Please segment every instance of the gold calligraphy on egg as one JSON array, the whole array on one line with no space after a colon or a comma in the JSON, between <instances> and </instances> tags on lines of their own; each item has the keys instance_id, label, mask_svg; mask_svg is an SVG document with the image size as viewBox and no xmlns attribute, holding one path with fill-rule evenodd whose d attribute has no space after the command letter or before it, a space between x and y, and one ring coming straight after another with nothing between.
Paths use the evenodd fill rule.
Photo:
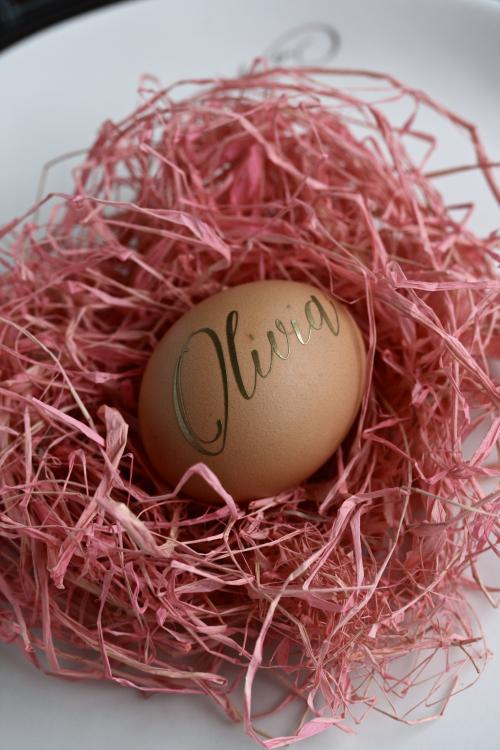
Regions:
<instances>
[{"instance_id":1,"label":"gold calligraphy on egg","mask_svg":"<svg viewBox=\"0 0 500 750\"><path fill-rule=\"evenodd\" d=\"M290 319L290 329L279 319L274 320L274 329L267 331L266 336L269 347L269 355L264 368L258 349L252 349L250 353L253 364L253 383L246 384L241 373L240 362L236 341L239 319L239 313L234 309L226 317L225 335L226 345L229 358L229 369L227 365L223 346L219 335L212 328L202 327L190 334L183 346L175 364L173 383L173 395L174 411L180 430L185 438L194 449L203 455L214 456L222 453L226 443L229 418L229 372L233 377L239 393L243 399L250 400L254 397L260 380L269 377L277 360L286 361L291 354L290 339L296 339L302 347L308 344L314 331L319 331L325 325L335 338L339 335L340 325L338 313L333 301L329 301L334 315L329 315L322 304L315 295L311 295L304 308L307 325L306 334L301 330L296 319ZM183 380L183 362L192 341L199 336L205 336L212 345L217 362L221 384L223 411L221 417L216 419L213 435L203 439L189 421L185 399L182 388Z\"/></svg>"}]
</instances>

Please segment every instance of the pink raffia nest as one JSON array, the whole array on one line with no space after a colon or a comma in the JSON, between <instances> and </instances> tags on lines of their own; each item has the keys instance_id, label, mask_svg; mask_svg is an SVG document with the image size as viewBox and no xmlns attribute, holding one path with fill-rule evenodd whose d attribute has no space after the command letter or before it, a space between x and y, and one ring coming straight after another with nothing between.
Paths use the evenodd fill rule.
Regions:
<instances>
[{"instance_id":1,"label":"pink raffia nest","mask_svg":"<svg viewBox=\"0 0 500 750\"><path fill-rule=\"evenodd\" d=\"M480 670L487 650L464 592L474 586L494 601L475 564L482 552L499 550L498 496L482 488L481 480L496 475L499 397L489 362L499 351L499 284L492 269L498 254L498 237L478 238L466 227L467 209L458 214L444 203L425 165L437 144L414 123L421 108L431 109L471 138L479 168L498 198L493 173L474 127L389 77L370 74L372 103L332 84L325 70L268 70L259 67L235 80L196 81L196 93L183 99L145 78L142 105L121 123L106 122L74 178L74 195L52 195L49 219L40 222L33 211L4 228L4 271L0 286L0 639L18 643L32 662L49 673L77 679L106 679L147 692L207 694L233 719L242 718L247 732L270 749L337 725L348 730L372 706L411 723L439 714L457 685L457 670L467 661ZM271 278L307 280L347 303L366 337L371 374L359 418L347 441L312 480L279 495L239 507L229 498L212 508L189 499L182 489L156 485L138 438L136 407L141 374L158 340L175 320L201 300L227 286ZM263 730L263 717L288 709L298 705L297 721L273 739ZM384 116L384 103L410 103L412 112L396 127ZM265 707L255 689L257 676L280 685ZM464 456L463 440L480 426L483 432L472 455ZM418 161L412 160L405 145L413 139L426 147Z\"/></svg>"}]
</instances>

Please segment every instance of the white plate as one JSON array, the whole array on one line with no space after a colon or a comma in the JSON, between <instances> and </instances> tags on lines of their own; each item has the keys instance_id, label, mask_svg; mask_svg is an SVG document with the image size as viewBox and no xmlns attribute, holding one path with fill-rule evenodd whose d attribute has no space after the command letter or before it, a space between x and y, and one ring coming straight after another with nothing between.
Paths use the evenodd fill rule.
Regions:
<instances>
[{"instance_id":1,"label":"white plate","mask_svg":"<svg viewBox=\"0 0 500 750\"><path fill-rule=\"evenodd\" d=\"M287 62L324 62L340 66L379 69L426 91L479 126L491 157L500 162L500 3L496 0L303 0L255 0L246 3L227 0L183 0L179 3L144 0L85 15L25 41L0 56L0 223L24 212L35 198L41 169L54 156L89 145L101 120L125 114L137 102L135 91L140 72L154 72L166 83L180 77L231 74L265 51L278 36L305 23L323 23L339 32L340 48L335 44L335 33L310 27L307 37L293 35L279 46ZM134 692L99 683L68 683L45 677L27 664L11 645L0 647L0 746L8 748L47 750L113 750L177 748L208 750L224 747L240 750L256 747L237 727L228 724L205 700L174 697L142 700ZM454 698L442 720L411 728L372 713L352 738L333 730L303 743L308 749L369 750L373 748L414 750L500 748L499 701L500 657L489 663L478 685ZM473 196L479 204L473 226L486 231L499 225L498 209L479 177L469 172L459 179L441 181L449 200ZM446 136L445 160L457 163L472 161L472 153L459 133ZM494 612L482 604L480 614L492 650L500 651L500 623ZM69 190L69 168L66 164L51 171L47 189Z\"/></svg>"}]
</instances>

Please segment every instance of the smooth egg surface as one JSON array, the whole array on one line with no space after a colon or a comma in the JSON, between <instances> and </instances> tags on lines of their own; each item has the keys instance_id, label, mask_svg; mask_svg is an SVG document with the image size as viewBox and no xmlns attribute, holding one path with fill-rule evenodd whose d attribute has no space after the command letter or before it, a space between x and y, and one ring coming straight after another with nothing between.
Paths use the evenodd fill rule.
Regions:
<instances>
[{"instance_id":1,"label":"smooth egg surface","mask_svg":"<svg viewBox=\"0 0 500 750\"><path fill-rule=\"evenodd\" d=\"M139 425L144 447L156 472L173 487L190 466L203 461L217 476L224 487L237 501L273 496L304 481L332 455L345 436L357 415L363 394L366 374L366 354L361 332L344 305L307 283L271 279L232 287L202 301L173 324L154 351L144 373L139 400ZM217 496L202 477L192 477L183 488L183 493L199 499L216 500Z\"/></svg>"}]
</instances>

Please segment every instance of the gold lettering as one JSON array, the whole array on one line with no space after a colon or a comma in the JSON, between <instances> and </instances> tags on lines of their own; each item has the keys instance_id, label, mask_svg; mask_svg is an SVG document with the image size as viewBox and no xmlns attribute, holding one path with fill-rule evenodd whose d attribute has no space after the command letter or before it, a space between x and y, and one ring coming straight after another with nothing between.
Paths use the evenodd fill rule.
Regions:
<instances>
[{"instance_id":1,"label":"gold lettering","mask_svg":"<svg viewBox=\"0 0 500 750\"><path fill-rule=\"evenodd\" d=\"M223 350L220 340L215 331L209 328L202 328L192 333L186 341L176 362L174 373L173 392L174 410L178 424L185 439L200 453L204 455L219 455L224 449L226 441L228 421L228 382ZM200 437L190 423L187 415L182 388L182 371L183 359L189 350L189 342L199 334L206 334L212 341L217 358L221 376L223 389L224 411L223 419L216 419L216 432L214 437L210 439L204 439ZM211 450L204 446L216 443L222 436L222 442L218 449Z\"/></svg>"},{"instance_id":2,"label":"gold lettering","mask_svg":"<svg viewBox=\"0 0 500 750\"><path fill-rule=\"evenodd\" d=\"M306 345L309 341L311 336L311 325L306 338L303 337L296 320L292 318L291 323L293 332L298 340L302 345Z\"/></svg>"},{"instance_id":3,"label":"gold lettering","mask_svg":"<svg viewBox=\"0 0 500 750\"><path fill-rule=\"evenodd\" d=\"M288 334L284 325L280 319L275 320L275 325L278 331L282 332L286 338L287 350L286 354L282 354L279 350L275 335L273 331L268 331L267 336L270 346L270 359L268 371L263 372L260 361L260 357L258 351L254 349L251 353L252 360L254 364L255 371L259 377L264 378L268 377L272 369L274 355L283 360L288 358L290 351L290 347L288 338Z\"/></svg>"},{"instance_id":4,"label":"gold lettering","mask_svg":"<svg viewBox=\"0 0 500 750\"><path fill-rule=\"evenodd\" d=\"M275 325L276 329L285 336L287 351L286 349L286 354L282 354L279 349L277 345L275 336L273 331L267 331L267 336L271 346L271 350L274 355L283 360L287 359L290 353L290 346L288 337L288 333L284 324L280 319L275 319Z\"/></svg>"},{"instance_id":5,"label":"gold lettering","mask_svg":"<svg viewBox=\"0 0 500 750\"><path fill-rule=\"evenodd\" d=\"M338 313L336 308L333 302L331 302L332 308L335 314L335 326L333 324L321 303L320 302L315 295L311 295L311 299L305 304L305 314L311 329L320 330L324 321L334 336L338 336L340 327ZM311 310L311 305L315 305L319 313L320 317L319 323L317 325L314 321Z\"/></svg>"},{"instance_id":6,"label":"gold lettering","mask_svg":"<svg viewBox=\"0 0 500 750\"><path fill-rule=\"evenodd\" d=\"M247 391L241 374L235 343L236 334L238 323L238 312L234 310L228 314L226 321L226 331L227 345L233 374L239 391L242 397L249 401L254 396L257 382L257 372L255 375L253 387L250 392Z\"/></svg>"},{"instance_id":7,"label":"gold lettering","mask_svg":"<svg viewBox=\"0 0 500 750\"><path fill-rule=\"evenodd\" d=\"M229 415L228 388L228 377L225 359L221 342L215 331L209 328L201 328L190 335L182 349L175 366L173 388L174 410L181 432L193 448L204 455L219 455L225 448ZM210 439L201 438L189 422L182 392L182 373L183 359L189 350L188 346L192 339L199 334L207 335L213 344L219 367L223 392L224 410L223 419L217 419L215 435ZM258 378L266 378L270 375L275 357L286 361L290 354L290 336L295 336L301 345L306 345L310 341L313 330L319 331L325 324L334 336L339 336L340 322L335 304L331 300L331 304L334 314L334 320L329 316L324 307L315 295L311 295L305 306L304 310L308 325L308 331L305 338L300 329L297 320L292 319L290 332L279 318L275 320L275 329L285 337L286 354L281 351L276 340L275 332L271 330L267 331L267 338L270 348L270 357L268 370L263 371L258 350L252 348L251 357L254 367L254 381L251 391L247 390L241 372L236 345L236 336L238 325L238 312L233 309L226 317L226 341L232 373L239 393L246 400L251 400L256 392ZM220 441L219 449L205 447L213 445ZM315 319L314 312L317 313L318 320Z\"/></svg>"}]
</instances>

